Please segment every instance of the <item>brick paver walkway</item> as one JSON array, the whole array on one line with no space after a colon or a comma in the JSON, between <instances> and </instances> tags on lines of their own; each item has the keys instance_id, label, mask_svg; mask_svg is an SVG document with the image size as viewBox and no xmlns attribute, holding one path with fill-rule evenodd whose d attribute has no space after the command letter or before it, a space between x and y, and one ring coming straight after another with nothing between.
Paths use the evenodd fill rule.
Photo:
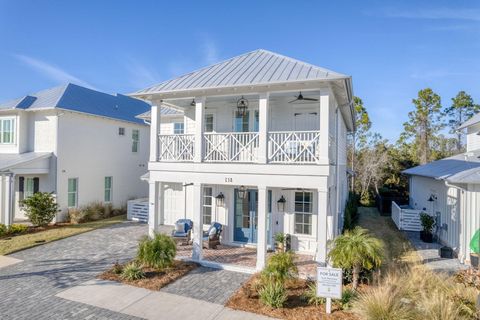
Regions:
<instances>
[{"instance_id":1,"label":"brick paver walkway","mask_svg":"<svg viewBox=\"0 0 480 320\"><path fill-rule=\"evenodd\" d=\"M161 289L161 291L206 301L223 305L228 299L251 275L243 273L215 269L203 267L199 267L180 279L169 285Z\"/></svg>"},{"instance_id":2,"label":"brick paver walkway","mask_svg":"<svg viewBox=\"0 0 480 320\"><path fill-rule=\"evenodd\" d=\"M134 256L136 250L138 238L147 233L147 226L135 223L121 223L54 242L16 253L9 256L25 261L0 269L0 319L5 320L16 319L120 319L139 319L127 315L56 297L55 294L91 279L104 270L117 260L121 262L130 259Z\"/></svg>"}]
</instances>

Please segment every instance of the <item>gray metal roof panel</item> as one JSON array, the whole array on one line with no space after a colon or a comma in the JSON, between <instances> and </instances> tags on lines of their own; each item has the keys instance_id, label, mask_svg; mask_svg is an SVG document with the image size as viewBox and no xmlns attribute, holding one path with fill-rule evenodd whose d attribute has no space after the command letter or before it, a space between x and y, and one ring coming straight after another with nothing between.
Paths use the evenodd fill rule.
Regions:
<instances>
[{"instance_id":1,"label":"gray metal roof panel","mask_svg":"<svg viewBox=\"0 0 480 320\"><path fill-rule=\"evenodd\" d=\"M477 113L458 127L457 130L460 130L468 127L478 123L480 122L480 113Z\"/></svg>"},{"instance_id":2,"label":"gray metal roof panel","mask_svg":"<svg viewBox=\"0 0 480 320\"><path fill-rule=\"evenodd\" d=\"M473 173L480 172L480 150L476 150L476 151L464 153L436 161L434 161L424 165L414 167L403 171L403 174L427 177L437 179L446 180L453 183L469 183L467 182L462 182L474 177Z\"/></svg>"},{"instance_id":3,"label":"gray metal roof panel","mask_svg":"<svg viewBox=\"0 0 480 320\"><path fill-rule=\"evenodd\" d=\"M28 153L14 154L0 154L0 171L4 171L16 166L36 160L43 158L48 158L53 154L50 152L26 152Z\"/></svg>"},{"instance_id":4,"label":"gray metal roof panel","mask_svg":"<svg viewBox=\"0 0 480 320\"><path fill-rule=\"evenodd\" d=\"M181 76L138 91L131 95L139 95L153 93L163 93L182 90L200 89L221 87L275 83L308 80L320 80L342 78L348 78L348 76L329 70L262 49L249 52Z\"/></svg>"}]
</instances>

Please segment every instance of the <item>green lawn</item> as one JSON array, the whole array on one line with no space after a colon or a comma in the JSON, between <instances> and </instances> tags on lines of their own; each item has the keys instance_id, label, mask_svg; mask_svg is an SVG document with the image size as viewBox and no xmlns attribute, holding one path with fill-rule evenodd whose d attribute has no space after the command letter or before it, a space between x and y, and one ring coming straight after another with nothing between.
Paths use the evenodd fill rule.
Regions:
<instances>
[{"instance_id":1,"label":"green lawn","mask_svg":"<svg viewBox=\"0 0 480 320\"><path fill-rule=\"evenodd\" d=\"M372 207L360 207L358 225L369 230L371 234L380 239L382 239L385 245L385 257L383 267L384 270L395 269L400 264L417 264L419 261L419 257L413 249L409 241L405 237L397 228L389 216L381 216L376 208Z\"/></svg>"},{"instance_id":2,"label":"green lawn","mask_svg":"<svg viewBox=\"0 0 480 320\"><path fill-rule=\"evenodd\" d=\"M102 220L73 225L68 225L61 227L30 234L19 235L11 237L9 240L5 239L0 239L0 255L4 255L32 247L68 237L97 229L103 227L118 223L126 220L126 215L122 215ZM43 240L45 242L38 242Z\"/></svg>"}]
</instances>

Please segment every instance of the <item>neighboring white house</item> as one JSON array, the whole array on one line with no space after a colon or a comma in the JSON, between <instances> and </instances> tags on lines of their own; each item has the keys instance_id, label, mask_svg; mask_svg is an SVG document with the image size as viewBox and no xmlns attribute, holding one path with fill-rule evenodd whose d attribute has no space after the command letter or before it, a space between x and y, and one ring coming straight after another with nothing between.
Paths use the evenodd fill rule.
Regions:
<instances>
[{"instance_id":1,"label":"neighboring white house","mask_svg":"<svg viewBox=\"0 0 480 320\"><path fill-rule=\"evenodd\" d=\"M132 94L132 96L147 100L152 103L149 171L150 205L149 227L151 234L163 224L172 225L177 219L186 217L194 221L193 259L202 260L201 229L206 229L213 221L223 223L222 244L257 247L257 270L264 267L267 248L276 232L292 234L292 247L294 251L315 254L317 261L324 263L326 258L327 242L341 231L344 206L348 195L346 143L347 132L354 130L353 118L351 77L265 50L256 50L178 77Z\"/></svg>"},{"instance_id":2,"label":"neighboring white house","mask_svg":"<svg viewBox=\"0 0 480 320\"><path fill-rule=\"evenodd\" d=\"M480 228L480 114L479 113L460 126L459 130L467 130L467 152L403 171L410 176L409 180L410 192L410 207L430 214L437 218L437 234L441 243L453 248L462 262L469 262L470 256L469 244L476 231Z\"/></svg>"},{"instance_id":3,"label":"neighboring white house","mask_svg":"<svg viewBox=\"0 0 480 320\"><path fill-rule=\"evenodd\" d=\"M129 199L148 195L148 185L139 179L147 170L149 147L149 129L147 124L134 116L151 108L146 102L123 95L110 95L72 84L67 84L0 104L0 223L10 224L15 219L24 219L24 213L18 202L37 191L54 192L62 211L57 218L63 219L68 208L81 206L93 202L108 202L116 206L124 206Z\"/></svg>"}]
</instances>

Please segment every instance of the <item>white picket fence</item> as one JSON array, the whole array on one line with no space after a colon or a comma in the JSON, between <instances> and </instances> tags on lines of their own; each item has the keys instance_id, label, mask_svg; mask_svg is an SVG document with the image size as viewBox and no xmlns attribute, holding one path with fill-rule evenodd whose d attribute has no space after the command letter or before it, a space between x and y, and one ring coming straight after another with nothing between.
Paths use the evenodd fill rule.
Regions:
<instances>
[{"instance_id":1,"label":"white picket fence","mask_svg":"<svg viewBox=\"0 0 480 320\"><path fill-rule=\"evenodd\" d=\"M140 199L137 199L128 201L127 204L127 219L129 220L143 222L147 223L148 221L149 211L149 207L148 198L144 198Z\"/></svg>"},{"instance_id":2,"label":"white picket fence","mask_svg":"<svg viewBox=\"0 0 480 320\"><path fill-rule=\"evenodd\" d=\"M423 211L409 208L404 208L399 206L392 200L392 219L396 225L399 230L412 231L421 231L422 229L420 218L420 213Z\"/></svg>"}]
</instances>

